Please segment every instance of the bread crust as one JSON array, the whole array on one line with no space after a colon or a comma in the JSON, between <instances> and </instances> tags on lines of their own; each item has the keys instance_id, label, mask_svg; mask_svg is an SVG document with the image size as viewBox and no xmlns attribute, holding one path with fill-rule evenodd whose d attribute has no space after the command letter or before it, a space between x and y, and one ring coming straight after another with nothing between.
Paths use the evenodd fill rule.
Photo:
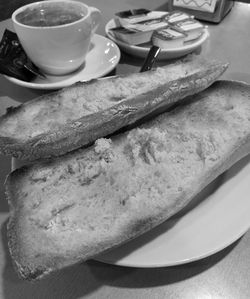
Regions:
<instances>
[{"instance_id":1,"label":"bread crust","mask_svg":"<svg viewBox=\"0 0 250 299\"><path fill-rule=\"evenodd\" d=\"M93 80L87 83L78 83L72 86L48 95L43 96L12 109L8 110L6 114L0 118L0 153L25 160L33 160L58 156L81 147L90 145L98 138L110 135L122 128L132 124L152 112L160 108L166 109L175 103L210 86L227 68L227 64L203 61L189 61L183 64L183 70L178 64L161 68L143 73L120 76L103 80ZM138 89L136 84L132 85L133 81L138 81ZM76 110L76 102L80 108ZM75 115L71 114L70 110L74 111ZM110 95L110 89L114 89ZM101 93L103 89L103 99ZM87 109L91 111L86 113Z\"/></svg>"},{"instance_id":2,"label":"bread crust","mask_svg":"<svg viewBox=\"0 0 250 299\"><path fill-rule=\"evenodd\" d=\"M8 228L9 249L18 273L23 279L34 280L39 279L51 272L91 258L104 251L119 245L138 236L166 220L184 207L208 184L250 152L250 86L242 82L226 81L217 81L209 88L195 96L191 102L186 102L169 112L164 113L132 130L108 139L101 138L93 146L53 159L17 169L8 176L6 183L6 192L10 208L10 216Z\"/></svg>"}]
</instances>

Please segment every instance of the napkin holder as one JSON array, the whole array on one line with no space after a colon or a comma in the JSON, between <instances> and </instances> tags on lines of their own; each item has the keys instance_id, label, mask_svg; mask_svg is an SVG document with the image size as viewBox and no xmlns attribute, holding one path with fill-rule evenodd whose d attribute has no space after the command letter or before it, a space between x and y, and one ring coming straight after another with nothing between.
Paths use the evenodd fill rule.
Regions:
<instances>
[{"instance_id":1,"label":"napkin holder","mask_svg":"<svg viewBox=\"0 0 250 299\"><path fill-rule=\"evenodd\" d=\"M178 10L186 12L192 15L197 19L210 22L216 23L220 23L225 16L229 13L234 4L234 1L228 0L169 0L168 3L168 9L169 11ZM214 8L211 8L213 4ZM211 7L208 6L211 5ZM194 5L197 4L196 6ZM201 5L204 4L206 5Z\"/></svg>"}]
</instances>

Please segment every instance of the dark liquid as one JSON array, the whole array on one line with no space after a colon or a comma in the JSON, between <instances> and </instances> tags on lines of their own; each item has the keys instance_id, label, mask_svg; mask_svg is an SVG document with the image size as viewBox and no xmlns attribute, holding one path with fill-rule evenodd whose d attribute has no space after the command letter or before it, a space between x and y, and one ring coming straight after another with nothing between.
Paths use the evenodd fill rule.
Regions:
<instances>
[{"instance_id":1,"label":"dark liquid","mask_svg":"<svg viewBox=\"0 0 250 299\"><path fill-rule=\"evenodd\" d=\"M48 27L62 25L71 23L76 21L84 17L84 13L80 10L78 6L75 6L69 3L64 3L59 3L41 4L32 8L28 8L16 16L17 21L25 25L40 27Z\"/></svg>"}]
</instances>

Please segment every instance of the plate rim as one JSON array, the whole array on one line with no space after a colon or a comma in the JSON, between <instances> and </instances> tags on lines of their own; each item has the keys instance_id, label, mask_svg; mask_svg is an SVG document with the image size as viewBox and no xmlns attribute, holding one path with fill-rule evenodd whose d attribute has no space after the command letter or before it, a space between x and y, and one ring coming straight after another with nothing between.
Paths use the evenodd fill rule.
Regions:
<instances>
[{"instance_id":1,"label":"plate rim","mask_svg":"<svg viewBox=\"0 0 250 299\"><path fill-rule=\"evenodd\" d=\"M213 250L197 256L179 260L180 261L168 262L164 263L140 264L125 262L117 260L115 262L111 260L103 258L102 256L93 258L93 260L104 263L123 267L140 268L160 268L178 266L183 265L201 260L211 256L221 251L234 243L242 237L249 230L249 226L248 228L244 229L234 238L224 243ZM120 246L126 246L124 245L126 244L122 245ZM102 254L105 255L105 253Z\"/></svg>"},{"instance_id":2,"label":"plate rim","mask_svg":"<svg viewBox=\"0 0 250 299\"><path fill-rule=\"evenodd\" d=\"M93 76L92 78L84 80L85 79L81 80L78 79L74 81L68 83L64 83L70 79L70 77L68 77L64 80L58 82L46 83L45 84L32 82L24 81L7 75L3 75L7 80L13 83L22 87L25 87L33 89L44 90L54 90L66 87L71 85L77 82L84 82L99 78L107 74L113 70L118 64L120 60L121 56L121 53L119 48L115 42L107 37L103 36L99 34L94 34L93 38L94 38L96 42L98 39L101 40L112 43L112 47L113 47L115 51L117 56L113 63L110 64L106 69L101 72L96 76ZM72 76L76 75L72 72Z\"/></svg>"}]
</instances>

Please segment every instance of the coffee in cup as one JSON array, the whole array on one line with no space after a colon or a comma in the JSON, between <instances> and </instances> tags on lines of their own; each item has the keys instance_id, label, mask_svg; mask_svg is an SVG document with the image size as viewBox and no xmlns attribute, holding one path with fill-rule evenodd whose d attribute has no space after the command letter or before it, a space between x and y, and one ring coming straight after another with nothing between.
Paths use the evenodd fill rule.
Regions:
<instances>
[{"instance_id":1,"label":"coffee in cup","mask_svg":"<svg viewBox=\"0 0 250 299\"><path fill-rule=\"evenodd\" d=\"M23 47L28 56L33 62L37 66L45 73L53 75L64 75L73 72L83 64L90 46L91 38L99 25L101 20L101 12L96 8L88 6L81 2L73 0L46 0L26 5L16 10L12 15L12 19L14 28Z\"/></svg>"}]
</instances>

